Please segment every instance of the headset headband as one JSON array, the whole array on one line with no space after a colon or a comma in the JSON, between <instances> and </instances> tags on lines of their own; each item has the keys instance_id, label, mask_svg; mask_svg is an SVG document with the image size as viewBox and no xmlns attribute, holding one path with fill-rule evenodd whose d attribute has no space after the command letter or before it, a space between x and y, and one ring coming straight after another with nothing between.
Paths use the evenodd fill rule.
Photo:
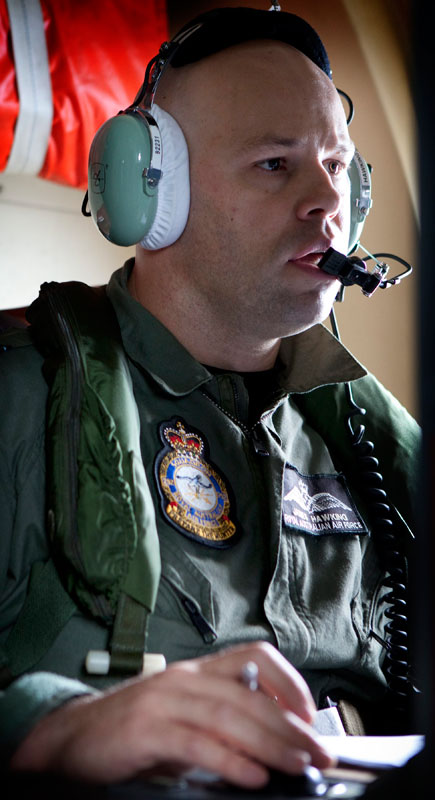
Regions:
<instances>
[{"instance_id":1,"label":"headset headband","mask_svg":"<svg viewBox=\"0 0 435 800\"><path fill-rule=\"evenodd\" d=\"M332 74L327 54L323 44L316 32L306 21L293 14L272 9L268 11L248 8L230 8L215 9L202 14L184 26L172 39L162 44L157 55L153 57L147 66L143 83L138 92L131 107L141 105L150 110L159 81L166 67L171 63L174 68L181 67L242 42L258 39L270 39L284 42L301 51L331 78Z\"/></svg>"}]
</instances>

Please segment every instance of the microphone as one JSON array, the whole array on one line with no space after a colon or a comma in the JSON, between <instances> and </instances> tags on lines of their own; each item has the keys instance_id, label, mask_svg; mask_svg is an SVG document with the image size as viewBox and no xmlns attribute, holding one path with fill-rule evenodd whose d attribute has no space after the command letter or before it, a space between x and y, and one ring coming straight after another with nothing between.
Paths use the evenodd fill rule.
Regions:
<instances>
[{"instance_id":1,"label":"microphone","mask_svg":"<svg viewBox=\"0 0 435 800\"><path fill-rule=\"evenodd\" d=\"M376 263L372 272L368 271L365 262L357 257L353 256L349 257L337 251L330 247L324 254L318 264L318 267L329 274L333 275L345 286L349 286L355 284L360 286L362 291L365 296L370 297L380 285L383 289L385 285L384 279L389 269L387 265L381 262Z\"/></svg>"}]
</instances>

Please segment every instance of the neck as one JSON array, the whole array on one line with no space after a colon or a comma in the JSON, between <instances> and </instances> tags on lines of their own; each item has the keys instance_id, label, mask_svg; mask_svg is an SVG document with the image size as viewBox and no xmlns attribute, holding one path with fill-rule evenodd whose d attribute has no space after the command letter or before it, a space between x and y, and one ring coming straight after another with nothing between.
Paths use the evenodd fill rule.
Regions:
<instances>
[{"instance_id":1,"label":"neck","mask_svg":"<svg viewBox=\"0 0 435 800\"><path fill-rule=\"evenodd\" d=\"M210 366L235 371L251 372L268 370L274 366L280 345L280 340L258 341L254 334L237 329L237 325L228 324L224 314L201 296L197 296L194 289L185 286L178 273L165 267L156 269L160 253L146 253L146 258L137 258L128 282L128 288L132 296L161 322L169 330L197 361Z\"/></svg>"}]
</instances>

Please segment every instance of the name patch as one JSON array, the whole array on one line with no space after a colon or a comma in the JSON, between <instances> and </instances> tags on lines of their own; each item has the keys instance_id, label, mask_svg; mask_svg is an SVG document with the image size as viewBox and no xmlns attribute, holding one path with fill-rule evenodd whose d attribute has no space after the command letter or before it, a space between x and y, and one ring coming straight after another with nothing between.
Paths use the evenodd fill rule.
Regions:
<instances>
[{"instance_id":1,"label":"name patch","mask_svg":"<svg viewBox=\"0 0 435 800\"><path fill-rule=\"evenodd\" d=\"M284 526L296 529L312 535L319 536L329 534L367 534L368 530L352 499L343 475L316 475L306 476L301 474L293 467L286 465L284 480L283 515Z\"/></svg>"}]
</instances>

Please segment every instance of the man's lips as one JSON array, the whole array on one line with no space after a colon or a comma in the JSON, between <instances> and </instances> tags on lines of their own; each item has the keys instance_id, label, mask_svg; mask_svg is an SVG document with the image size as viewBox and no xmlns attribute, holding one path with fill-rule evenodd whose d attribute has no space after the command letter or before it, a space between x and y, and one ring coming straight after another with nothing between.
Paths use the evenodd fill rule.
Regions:
<instances>
[{"instance_id":1,"label":"man's lips","mask_svg":"<svg viewBox=\"0 0 435 800\"><path fill-rule=\"evenodd\" d=\"M297 255L289 259L289 263L294 263L300 265L306 265L318 268L318 264L325 252L325 250L313 251Z\"/></svg>"},{"instance_id":2,"label":"man's lips","mask_svg":"<svg viewBox=\"0 0 435 800\"><path fill-rule=\"evenodd\" d=\"M311 273L313 277L315 276L327 282L331 281L335 282L337 279L335 275L332 275L318 267L319 263L330 245L324 249L306 251L298 254L289 259L287 263L292 266L305 272L307 276Z\"/></svg>"},{"instance_id":3,"label":"man's lips","mask_svg":"<svg viewBox=\"0 0 435 800\"><path fill-rule=\"evenodd\" d=\"M327 236L320 236L310 239L312 240L302 244L299 250L294 250L290 256L289 261L296 262L305 262L317 266L319 261L325 253L333 244L333 239Z\"/></svg>"}]
</instances>

